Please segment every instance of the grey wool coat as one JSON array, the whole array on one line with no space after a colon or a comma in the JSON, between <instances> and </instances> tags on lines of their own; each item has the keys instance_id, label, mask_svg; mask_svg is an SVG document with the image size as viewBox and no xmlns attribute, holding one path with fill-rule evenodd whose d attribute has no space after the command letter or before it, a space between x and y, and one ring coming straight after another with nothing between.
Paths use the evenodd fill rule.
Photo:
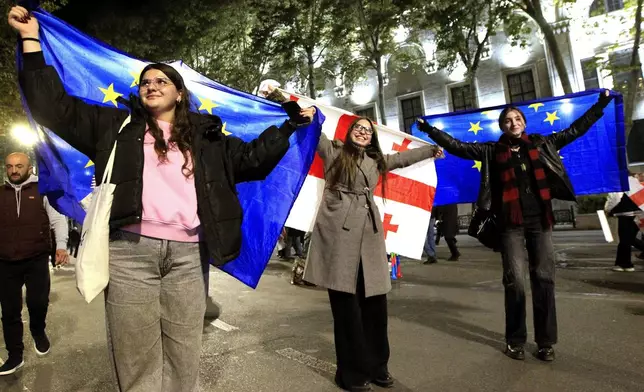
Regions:
<instances>
[{"instance_id":1,"label":"grey wool coat","mask_svg":"<svg viewBox=\"0 0 644 392\"><path fill-rule=\"evenodd\" d=\"M389 293L391 286L382 223L379 211L373 199L373 192L377 185L380 176L376 161L365 155L358 169L351 189L340 179L338 184L331 186L326 184L313 229L304 275L304 280L328 289L355 294L359 267L362 260L365 286L365 295L369 297ZM434 156L439 148L431 145L385 156L388 169L392 170L405 167ZM342 141L331 141L322 133L317 150L324 163L326 178L333 178L334 173L328 173L334 161L342 151L343 145Z\"/></svg>"}]
</instances>

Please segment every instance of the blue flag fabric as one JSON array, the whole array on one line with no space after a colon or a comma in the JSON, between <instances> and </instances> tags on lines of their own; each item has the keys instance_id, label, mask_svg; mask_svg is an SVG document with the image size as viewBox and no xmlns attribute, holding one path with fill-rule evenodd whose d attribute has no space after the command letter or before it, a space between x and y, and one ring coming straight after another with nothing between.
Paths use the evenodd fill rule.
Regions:
<instances>
[{"instance_id":1,"label":"blue flag fabric","mask_svg":"<svg viewBox=\"0 0 644 392\"><path fill-rule=\"evenodd\" d=\"M605 108L603 117L583 136L561 150L560 155L577 195L595 194L628 190L628 172L625 151L625 130L623 114L623 99L621 95L611 92L616 98ZM526 132L546 135L563 130L569 126L597 101L600 90L590 90L568 95L521 103L514 105L523 111L526 117ZM480 162L464 160L446 153L446 159L436 160L436 168L439 181L434 205L476 202L480 183ZM482 142L497 141L501 135L498 118L504 106L498 106L489 108L423 117L425 121L464 142ZM432 142L428 136L419 130L414 123L412 130L413 135Z\"/></svg>"},{"instance_id":2,"label":"blue flag fabric","mask_svg":"<svg viewBox=\"0 0 644 392\"><path fill-rule=\"evenodd\" d=\"M244 212L242 228L242 250L238 258L224 265L222 269L249 286L255 288L269 260L286 219L310 168L316 149L324 117L319 111L312 124L305 128L298 129L291 137L291 148L266 180L239 184L236 189ZM41 42L46 62L56 68L68 93L91 104L118 107L117 97L138 93L138 80L140 72L147 64L90 37L44 11L39 10L35 12L40 25ZM233 89L204 77L181 62L170 63L181 73L191 94L195 112L218 115L224 124L224 132L249 142L271 125L281 125L288 117L278 104ZM60 212L80 222L84 220L84 211L79 202L90 194L94 167L90 160L51 132L31 122L39 130L40 142L36 147L38 161L40 190L47 195L52 205ZM18 63L22 62L18 53Z\"/></svg>"}]
</instances>

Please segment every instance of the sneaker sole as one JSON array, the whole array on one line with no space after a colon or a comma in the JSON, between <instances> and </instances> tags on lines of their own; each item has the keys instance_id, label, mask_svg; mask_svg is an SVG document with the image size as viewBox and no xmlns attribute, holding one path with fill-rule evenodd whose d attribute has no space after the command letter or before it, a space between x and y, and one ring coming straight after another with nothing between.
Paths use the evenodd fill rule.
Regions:
<instances>
[{"instance_id":1,"label":"sneaker sole","mask_svg":"<svg viewBox=\"0 0 644 392\"><path fill-rule=\"evenodd\" d=\"M51 350L51 348L45 352L41 352L37 349L35 345L34 344L34 349L37 356L39 357L43 357L47 355L48 355Z\"/></svg>"},{"instance_id":2,"label":"sneaker sole","mask_svg":"<svg viewBox=\"0 0 644 392\"><path fill-rule=\"evenodd\" d=\"M14 373L24 366L24 359L21 363L14 368L8 371L0 372L0 376L10 375Z\"/></svg>"}]
</instances>

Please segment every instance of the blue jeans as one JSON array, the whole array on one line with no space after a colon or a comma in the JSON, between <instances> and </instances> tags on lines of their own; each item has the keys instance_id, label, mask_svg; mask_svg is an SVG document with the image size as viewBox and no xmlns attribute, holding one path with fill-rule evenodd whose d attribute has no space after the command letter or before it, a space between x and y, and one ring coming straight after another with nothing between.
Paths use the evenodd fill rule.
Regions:
<instances>
[{"instance_id":1,"label":"blue jeans","mask_svg":"<svg viewBox=\"0 0 644 392\"><path fill-rule=\"evenodd\" d=\"M432 215L429 225L425 242L424 247L424 253L429 257L436 257L435 244L435 238L436 230L435 228L436 220Z\"/></svg>"},{"instance_id":2,"label":"blue jeans","mask_svg":"<svg viewBox=\"0 0 644 392\"><path fill-rule=\"evenodd\" d=\"M503 284L505 288L506 340L507 344L524 344L527 338L526 317L526 291L525 282L526 268L529 272L533 307L533 317L536 343L541 347L550 346L557 343L557 325L555 299L555 268L554 253L551 228L543 229L540 221L526 223L523 227L508 228L502 234Z\"/></svg>"},{"instance_id":3,"label":"blue jeans","mask_svg":"<svg viewBox=\"0 0 644 392\"><path fill-rule=\"evenodd\" d=\"M110 278L106 293L106 314L108 341L112 362L121 392L193 392L198 390L199 365L204 316L206 304L202 262L207 260L204 244L178 242L151 238L118 230L110 237Z\"/></svg>"}]
</instances>

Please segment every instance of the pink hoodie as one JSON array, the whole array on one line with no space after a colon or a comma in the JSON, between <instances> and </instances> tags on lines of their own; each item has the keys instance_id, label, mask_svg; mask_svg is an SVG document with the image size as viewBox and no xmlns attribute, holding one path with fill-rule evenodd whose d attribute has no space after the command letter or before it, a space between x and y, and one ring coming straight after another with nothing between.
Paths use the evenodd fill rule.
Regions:
<instances>
[{"instance_id":1,"label":"pink hoodie","mask_svg":"<svg viewBox=\"0 0 644 392\"><path fill-rule=\"evenodd\" d=\"M176 146L170 146L167 153L168 162L160 163L154 148L154 137L146 130L144 141L144 158L142 204L143 210L141 223L125 226L123 230L154 238L183 242L199 242L199 231L200 223L197 213L197 200L193 175L186 179L181 170L184 163L183 155ZM170 137L171 123L158 121L159 126L163 132L166 142Z\"/></svg>"}]
</instances>

